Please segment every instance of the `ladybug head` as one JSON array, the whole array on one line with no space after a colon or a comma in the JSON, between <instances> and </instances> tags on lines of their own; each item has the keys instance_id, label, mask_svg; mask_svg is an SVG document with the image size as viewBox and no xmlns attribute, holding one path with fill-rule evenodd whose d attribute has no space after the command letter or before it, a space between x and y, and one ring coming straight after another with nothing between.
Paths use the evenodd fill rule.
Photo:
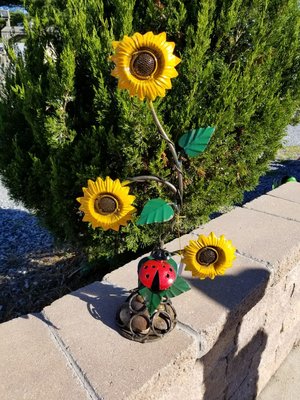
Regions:
<instances>
[{"instance_id":1,"label":"ladybug head","mask_svg":"<svg viewBox=\"0 0 300 400\"><path fill-rule=\"evenodd\" d=\"M152 257L157 260L167 260L171 257L170 253L166 250L159 248L155 248L151 253L151 257Z\"/></svg>"}]
</instances>

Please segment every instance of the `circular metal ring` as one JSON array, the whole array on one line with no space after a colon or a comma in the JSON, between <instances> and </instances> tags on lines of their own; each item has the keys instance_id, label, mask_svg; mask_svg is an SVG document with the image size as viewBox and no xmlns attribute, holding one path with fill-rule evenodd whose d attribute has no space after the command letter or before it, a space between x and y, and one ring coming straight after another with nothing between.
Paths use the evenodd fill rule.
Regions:
<instances>
[{"instance_id":1,"label":"circular metal ring","mask_svg":"<svg viewBox=\"0 0 300 400\"><path fill-rule=\"evenodd\" d=\"M152 316L151 321L151 326L152 330L157 336L161 337L173 329L173 324L171 316L165 311L158 311ZM158 332L156 327L154 325L158 317L162 318L167 324L167 330L163 329L163 332Z\"/></svg>"},{"instance_id":2,"label":"circular metal ring","mask_svg":"<svg viewBox=\"0 0 300 400\"><path fill-rule=\"evenodd\" d=\"M132 302L137 298L135 297L140 296L138 292L134 292L128 299L128 304L130 311L131 311L135 314L139 314L144 312L146 309L146 304L144 303L142 308L139 310L135 310L132 306Z\"/></svg>"},{"instance_id":3,"label":"circular metal ring","mask_svg":"<svg viewBox=\"0 0 300 400\"><path fill-rule=\"evenodd\" d=\"M151 322L149 317L144 315L136 314L132 316L129 322L129 329L132 335L138 337L143 337L148 336L151 331ZM134 321L137 317L143 318L146 320L148 325L147 332L142 332L144 331L138 332L134 331L132 325Z\"/></svg>"}]
</instances>

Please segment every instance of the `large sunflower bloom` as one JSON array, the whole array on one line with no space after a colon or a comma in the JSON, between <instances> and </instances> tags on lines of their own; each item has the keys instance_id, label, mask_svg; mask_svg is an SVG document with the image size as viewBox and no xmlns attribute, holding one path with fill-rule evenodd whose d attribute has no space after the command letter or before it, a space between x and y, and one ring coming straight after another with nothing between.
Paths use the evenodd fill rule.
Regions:
<instances>
[{"instance_id":1,"label":"large sunflower bloom","mask_svg":"<svg viewBox=\"0 0 300 400\"><path fill-rule=\"evenodd\" d=\"M200 235L196 241L191 240L188 246L185 247L183 251L183 261L186 265L186 270L191 271L193 276L199 277L201 279L209 278L214 279L216 275L223 275L228 267L230 268L235 257L236 248L233 246L231 241L226 239L222 234L219 239L212 231L207 237L204 235Z\"/></svg>"},{"instance_id":2,"label":"large sunflower bloom","mask_svg":"<svg viewBox=\"0 0 300 400\"><path fill-rule=\"evenodd\" d=\"M132 37L124 36L122 41L112 42L116 53L111 58L116 64L115 68L112 72L113 76L119 79L118 84L118 89L128 89L131 96L137 95L140 100L147 99L153 101L157 96L164 97L166 89L171 89L171 79L178 75L175 67L181 60L173 54L175 43L166 41L166 35L165 31L155 36L152 31L145 34L135 33Z\"/></svg>"},{"instance_id":3,"label":"large sunflower bloom","mask_svg":"<svg viewBox=\"0 0 300 400\"><path fill-rule=\"evenodd\" d=\"M84 197L77 198L77 202L81 203L80 210L84 212L83 221L90 222L93 228L101 227L105 230L111 229L117 231L118 231L121 225L126 226L128 221L132 220L132 213L137 210L132 206L132 202L135 200L135 196L129 194L129 187L125 186L125 183L122 184L118 179L114 181L109 176L103 181L99 176L96 181L88 180L88 188L83 188Z\"/></svg>"}]
</instances>

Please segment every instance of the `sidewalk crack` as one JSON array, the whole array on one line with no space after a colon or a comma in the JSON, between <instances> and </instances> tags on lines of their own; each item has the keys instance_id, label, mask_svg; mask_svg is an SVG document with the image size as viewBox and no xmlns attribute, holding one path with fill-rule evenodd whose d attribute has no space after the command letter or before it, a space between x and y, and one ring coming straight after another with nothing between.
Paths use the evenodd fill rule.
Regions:
<instances>
[{"instance_id":1,"label":"sidewalk crack","mask_svg":"<svg viewBox=\"0 0 300 400\"><path fill-rule=\"evenodd\" d=\"M200 359L203 355L203 350L201 341L201 337L199 333L190 326L179 321L177 321L176 326L179 330L181 330L194 338L197 343L198 347L198 350L197 359Z\"/></svg>"},{"instance_id":2,"label":"sidewalk crack","mask_svg":"<svg viewBox=\"0 0 300 400\"><path fill-rule=\"evenodd\" d=\"M272 195L273 194L267 194L269 193L265 194L271 197L287 201L288 202L292 202L290 203L298 204L299 206L299 202L295 201L280 197Z\"/></svg>"},{"instance_id":3,"label":"sidewalk crack","mask_svg":"<svg viewBox=\"0 0 300 400\"><path fill-rule=\"evenodd\" d=\"M274 267L273 266L271 263L258 258L252 256L242 252L238 250L236 250L236 254L237 254L242 257L258 262L268 269L268 270L273 271Z\"/></svg>"},{"instance_id":4,"label":"sidewalk crack","mask_svg":"<svg viewBox=\"0 0 300 400\"><path fill-rule=\"evenodd\" d=\"M300 223L300 221L290 217L286 217L279 215L264 211L258 210L255 208L250 207L245 205L243 208L257 212L268 215L279 218L286 220L291 221L298 223ZM296 203L294 204L298 204L300 203Z\"/></svg>"},{"instance_id":5,"label":"sidewalk crack","mask_svg":"<svg viewBox=\"0 0 300 400\"><path fill-rule=\"evenodd\" d=\"M103 400L103 398L98 395L80 367L75 360L65 344L61 338L58 334L56 330L52 325L50 321L43 310L41 313L53 339L55 343L60 350L66 358L71 369L86 391L88 395L91 400Z\"/></svg>"}]
</instances>

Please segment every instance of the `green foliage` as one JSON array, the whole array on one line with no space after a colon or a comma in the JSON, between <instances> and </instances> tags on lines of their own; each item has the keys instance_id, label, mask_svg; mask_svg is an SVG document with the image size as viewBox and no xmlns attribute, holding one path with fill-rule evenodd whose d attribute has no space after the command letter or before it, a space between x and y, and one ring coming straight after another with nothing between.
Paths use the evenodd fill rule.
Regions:
<instances>
[{"instance_id":1,"label":"green foliage","mask_svg":"<svg viewBox=\"0 0 300 400\"><path fill-rule=\"evenodd\" d=\"M23 13L19 11L14 11L16 12L10 12L10 20L11 26L17 26L18 24L22 24L23 22L24 17L24 13Z\"/></svg>"},{"instance_id":2,"label":"green foliage","mask_svg":"<svg viewBox=\"0 0 300 400\"><path fill-rule=\"evenodd\" d=\"M113 66L108 58L113 51L111 42L138 31L144 33L150 30L156 33L166 30L168 39L176 43L175 53L183 60L177 68L179 76L172 80L173 89L167 92L166 97L155 102L155 106L166 130L176 142L184 132L203 126L214 126L216 130L205 152L198 156L183 162L185 195L181 231L188 231L207 220L210 213L241 199L244 191L253 188L280 146L284 130L300 104L300 46L299 42L300 22L298 0L160 0L113 0L34 0L26 1L32 20L31 24L26 20L27 39L25 60L10 53L13 65L8 72L0 103L0 172L13 197L22 201L39 216L58 238L70 241L87 252L90 259L105 257L112 267L117 256L153 245L164 229L168 232L170 223L139 227L131 223L120 232L93 230L82 220L75 197L80 197L88 179L109 176L122 179L142 174L158 175L177 184L169 151L158 135L146 103L130 97L127 92L116 90L117 80L110 75ZM131 184L131 190L137 197L136 206L140 211L148 199L160 197L169 200L169 190L154 182L147 184Z\"/></svg>"}]
</instances>

